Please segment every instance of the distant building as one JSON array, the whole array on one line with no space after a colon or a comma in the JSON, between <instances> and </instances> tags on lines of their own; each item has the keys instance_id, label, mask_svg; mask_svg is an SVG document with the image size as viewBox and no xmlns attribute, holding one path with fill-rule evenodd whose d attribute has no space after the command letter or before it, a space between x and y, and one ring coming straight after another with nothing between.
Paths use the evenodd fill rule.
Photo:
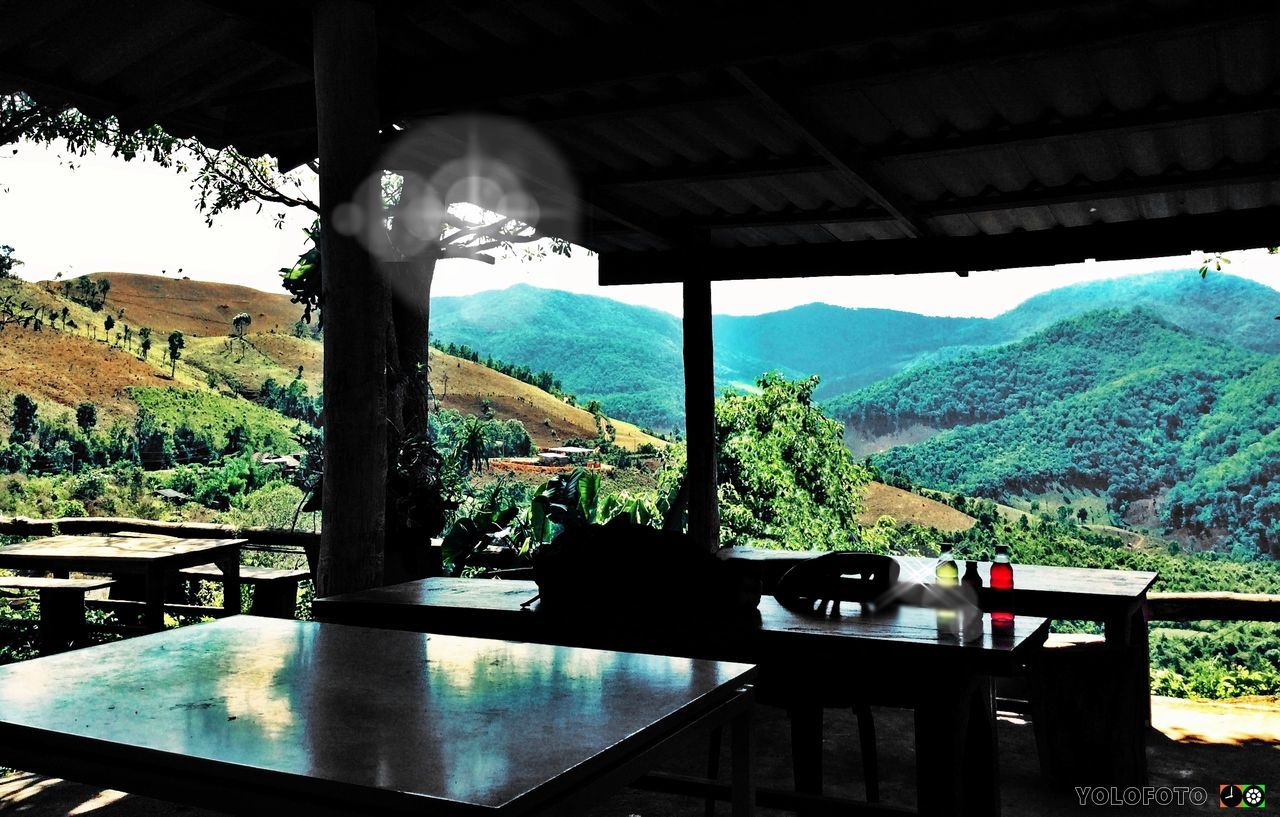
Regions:
<instances>
[{"instance_id":1,"label":"distant building","mask_svg":"<svg viewBox=\"0 0 1280 817\"><path fill-rule=\"evenodd\" d=\"M572 446L563 446L546 449L547 453L559 454L567 458L569 462L576 463L583 463L594 450L582 447Z\"/></svg>"},{"instance_id":2,"label":"distant building","mask_svg":"<svg viewBox=\"0 0 1280 817\"><path fill-rule=\"evenodd\" d=\"M304 452L297 452L290 455L276 455L268 453L256 453L252 455L251 459L256 462L266 465L279 465L285 471L296 469L300 466Z\"/></svg>"},{"instance_id":3,"label":"distant building","mask_svg":"<svg viewBox=\"0 0 1280 817\"><path fill-rule=\"evenodd\" d=\"M561 466L568 464L571 461L567 455L548 450L538 453L538 465Z\"/></svg>"},{"instance_id":4,"label":"distant building","mask_svg":"<svg viewBox=\"0 0 1280 817\"><path fill-rule=\"evenodd\" d=\"M154 492L156 496L176 504L181 504L187 501L191 497L181 492L167 488L161 488Z\"/></svg>"}]
</instances>

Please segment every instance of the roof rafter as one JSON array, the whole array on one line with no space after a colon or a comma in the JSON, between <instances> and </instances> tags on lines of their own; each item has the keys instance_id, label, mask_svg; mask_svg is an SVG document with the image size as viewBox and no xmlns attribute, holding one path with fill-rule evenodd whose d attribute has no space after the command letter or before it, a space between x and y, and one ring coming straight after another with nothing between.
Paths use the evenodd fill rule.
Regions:
<instances>
[{"instance_id":1,"label":"roof rafter","mask_svg":"<svg viewBox=\"0 0 1280 817\"><path fill-rule=\"evenodd\" d=\"M1114 26L1102 31L1087 27L1062 27L1045 36L1032 39L1004 39L975 50L972 43L959 41L908 57L872 61L840 71L838 79L820 79L807 85L806 93L816 95L836 94L853 90L868 83L896 81L923 74L955 72L1015 59L1024 61L1087 49L1091 51L1109 48L1132 40L1137 36L1149 37L1156 33L1203 29L1207 26L1219 26L1268 21L1273 10L1264 3L1251 1L1242 6L1239 16L1223 22L1220 13L1211 7L1198 5L1151 20L1118 20ZM703 108L710 105L739 102L750 98L737 87L727 85L663 93L643 97L529 111L527 121L544 126L571 125L624 117ZM876 39L851 39L847 45L866 45Z\"/></svg>"},{"instance_id":2,"label":"roof rafter","mask_svg":"<svg viewBox=\"0 0 1280 817\"><path fill-rule=\"evenodd\" d=\"M768 81L745 69L731 66L728 71L767 111L773 120L790 130L816 153L824 158L852 188L873 201L899 221L912 234L918 237L930 235L931 231L928 225L913 212L909 203L881 177L855 152L840 147L843 141L800 103L784 95L782 91L769 87Z\"/></svg>"}]
</instances>

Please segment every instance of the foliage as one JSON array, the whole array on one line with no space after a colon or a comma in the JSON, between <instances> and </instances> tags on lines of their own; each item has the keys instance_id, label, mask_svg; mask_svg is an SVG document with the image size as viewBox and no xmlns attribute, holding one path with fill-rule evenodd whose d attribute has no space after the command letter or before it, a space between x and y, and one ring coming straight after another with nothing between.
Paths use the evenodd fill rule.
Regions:
<instances>
[{"instance_id":1,"label":"foliage","mask_svg":"<svg viewBox=\"0 0 1280 817\"><path fill-rule=\"evenodd\" d=\"M14 268L23 264L24 262L14 256L14 248L6 244L0 244L0 279L6 278L10 276Z\"/></svg>"},{"instance_id":2,"label":"foliage","mask_svg":"<svg viewBox=\"0 0 1280 817\"><path fill-rule=\"evenodd\" d=\"M715 404L722 538L727 543L762 544L800 550L850 549L859 545L857 515L861 510L861 495L869 477L865 468L854 462L844 445L841 425L825 416L811 400L819 378L791 382L775 372L758 379L759 393L747 395L727 393Z\"/></svg>"},{"instance_id":3,"label":"foliage","mask_svg":"<svg viewBox=\"0 0 1280 817\"><path fill-rule=\"evenodd\" d=\"M186 427L199 434L207 435L211 448L220 452L229 448L242 447L279 454L292 453L300 448L296 438L305 427L275 412L245 399L198 391L163 388L134 388L129 390L129 395L151 419L151 425L171 436L181 427Z\"/></svg>"},{"instance_id":4,"label":"foliage","mask_svg":"<svg viewBox=\"0 0 1280 817\"><path fill-rule=\"evenodd\" d=\"M256 402L269 409L312 426L318 425L323 405L322 397L309 397L307 385L299 378L295 378L286 386L281 386L272 378L267 378L261 385Z\"/></svg>"},{"instance_id":5,"label":"foliage","mask_svg":"<svg viewBox=\"0 0 1280 817\"><path fill-rule=\"evenodd\" d=\"M448 409L442 409L431 414L429 420L432 434L438 447L443 451L458 453L461 462L463 453L475 454L468 467L492 456L528 456L532 450L533 444L530 436L521 422L515 419L502 420L492 419L485 420Z\"/></svg>"},{"instance_id":6,"label":"foliage","mask_svg":"<svg viewBox=\"0 0 1280 817\"><path fill-rule=\"evenodd\" d=\"M176 374L176 364L182 353L181 351L185 346L185 340L182 332L174 330L168 337L167 344L168 344L167 355L171 363L171 378Z\"/></svg>"},{"instance_id":7,"label":"foliage","mask_svg":"<svg viewBox=\"0 0 1280 817\"><path fill-rule=\"evenodd\" d=\"M14 396L10 420L11 431L9 439L11 444L28 442L37 429L36 420L38 409L35 403L27 395L20 393Z\"/></svg>"}]
</instances>

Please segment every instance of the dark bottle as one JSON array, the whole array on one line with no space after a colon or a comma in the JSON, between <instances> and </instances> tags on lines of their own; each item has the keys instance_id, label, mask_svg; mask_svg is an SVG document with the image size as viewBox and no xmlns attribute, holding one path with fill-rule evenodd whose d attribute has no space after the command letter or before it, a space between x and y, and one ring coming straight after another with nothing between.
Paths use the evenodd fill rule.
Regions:
<instances>
[{"instance_id":1,"label":"dark bottle","mask_svg":"<svg viewBox=\"0 0 1280 817\"><path fill-rule=\"evenodd\" d=\"M996 545L996 553L990 575L990 586L993 591L992 610L991 614L993 627L1007 629L1013 626L1014 619L1010 596L1014 586L1013 570L1010 560L1008 545Z\"/></svg>"},{"instance_id":2,"label":"dark bottle","mask_svg":"<svg viewBox=\"0 0 1280 817\"><path fill-rule=\"evenodd\" d=\"M977 568L977 562L972 560L966 561L966 569L961 582L963 586L970 587L977 593L982 587L982 580Z\"/></svg>"}]
</instances>

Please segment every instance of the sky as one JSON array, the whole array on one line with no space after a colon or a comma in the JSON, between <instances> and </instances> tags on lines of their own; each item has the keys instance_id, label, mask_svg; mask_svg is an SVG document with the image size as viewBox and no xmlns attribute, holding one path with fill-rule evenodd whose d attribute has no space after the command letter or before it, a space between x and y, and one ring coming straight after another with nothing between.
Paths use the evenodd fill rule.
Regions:
<instances>
[{"instance_id":1,"label":"sky","mask_svg":"<svg viewBox=\"0 0 1280 817\"><path fill-rule=\"evenodd\" d=\"M282 229L275 226L275 208L225 213L210 228L195 207L189 179L148 161L125 162L103 154L74 159L74 168L58 150L24 144L6 147L0 159L0 244L10 244L24 264L17 274L31 280L114 271L162 274L243 285L279 293L278 270L291 264L306 247L305 229L313 215L299 208L288 212ZM1199 268L1203 254L1174 258L1068 265L1056 267L972 272L966 279L953 274L797 279L716 283L713 287L713 312L725 314L758 314L820 301L842 306L898 309L933 315L992 317L1038 293L1070 284L1159 270ZM578 247L570 259L548 254L544 259L501 258L493 265L458 260L442 261L437 267L433 291L436 296L465 295L521 283L607 297L680 315L680 288L676 285L598 287L595 256ZM1257 251L1228 253L1231 263L1224 271L1280 289L1280 257Z\"/></svg>"}]
</instances>

